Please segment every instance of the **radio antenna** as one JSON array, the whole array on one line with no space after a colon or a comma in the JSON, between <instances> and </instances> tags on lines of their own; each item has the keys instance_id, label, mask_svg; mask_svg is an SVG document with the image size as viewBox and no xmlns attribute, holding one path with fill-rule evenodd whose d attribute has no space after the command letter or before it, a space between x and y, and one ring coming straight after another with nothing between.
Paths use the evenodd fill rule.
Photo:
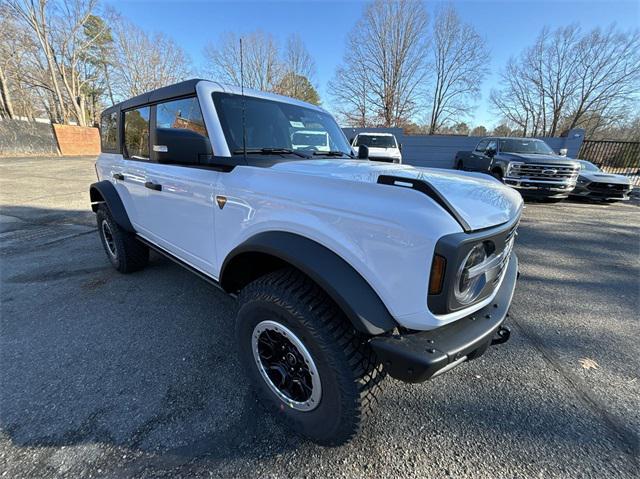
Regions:
<instances>
[{"instance_id":1,"label":"radio antenna","mask_svg":"<svg viewBox=\"0 0 640 479\"><path fill-rule=\"evenodd\" d=\"M241 82L242 112L242 127L243 155L245 164L247 164L246 136L245 108L244 84L243 67L243 46L242 39L240 36L240 78Z\"/></svg>"}]
</instances>

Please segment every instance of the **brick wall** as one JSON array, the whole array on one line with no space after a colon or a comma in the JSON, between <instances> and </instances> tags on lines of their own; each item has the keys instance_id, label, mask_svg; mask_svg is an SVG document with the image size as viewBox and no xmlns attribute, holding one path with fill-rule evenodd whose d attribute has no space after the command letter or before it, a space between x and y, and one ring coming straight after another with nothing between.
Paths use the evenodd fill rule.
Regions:
<instances>
[{"instance_id":1,"label":"brick wall","mask_svg":"<svg viewBox=\"0 0 640 479\"><path fill-rule=\"evenodd\" d=\"M100 140L98 128L54 124L53 127L59 148L63 156L100 155Z\"/></svg>"}]
</instances>

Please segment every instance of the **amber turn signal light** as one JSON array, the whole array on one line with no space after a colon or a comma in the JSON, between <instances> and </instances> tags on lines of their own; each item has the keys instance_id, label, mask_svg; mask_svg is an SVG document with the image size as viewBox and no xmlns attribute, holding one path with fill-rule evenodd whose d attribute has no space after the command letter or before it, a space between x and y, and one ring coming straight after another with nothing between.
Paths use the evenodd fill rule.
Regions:
<instances>
[{"instance_id":1,"label":"amber turn signal light","mask_svg":"<svg viewBox=\"0 0 640 479\"><path fill-rule=\"evenodd\" d=\"M444 279L445 270L446 266L446 261L444 257L435 254L432 265L429 286L429 294L433 295L440 294L442 291Z\"/></svg>"}]
</instances>

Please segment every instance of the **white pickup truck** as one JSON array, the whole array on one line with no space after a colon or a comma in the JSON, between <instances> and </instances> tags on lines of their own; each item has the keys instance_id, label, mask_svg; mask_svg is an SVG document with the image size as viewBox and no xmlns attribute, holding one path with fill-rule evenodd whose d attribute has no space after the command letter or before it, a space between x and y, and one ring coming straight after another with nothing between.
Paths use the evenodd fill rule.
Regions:
<instances>
[{"instance_id":1,"label":"white pickup truck","mask_svg":"<svg viewBox=\"0 0 640 479\"><path fill-rule=\"evenodd\" d=\"M385 374L406 382L423 382L483 354L490 345L507 341L510 331L503 325L515 286L518 267L513 245L523 203L519 193L490 177L482 178L473 174L367 161L367 147L360 147L356 159L342 130L324 109L289 98L200 80L190 80L129 99L104 111L101 122L102 151L96 163L98 181L90 186L90 198L107 258L118 271L128 273L142 269L148 262L151 247L239 300L237 318L228 322L235 331L239 356L265 407L289 422L296 431L321 444L336 445L352 439L374 404Z\"/></svg>"},{"instance_id":2,"label":"white pickup truck","mask_svg":"<svg viewBox=\"0 0 640 479\"><path fill-rule=\"evenodd\" d=\"M352 147L357 151L360 146L367 146L370 160L392 163L402 164L402 146L393 134L380 132L360 132L352 141Z\"/></svg>"}]
</instances>

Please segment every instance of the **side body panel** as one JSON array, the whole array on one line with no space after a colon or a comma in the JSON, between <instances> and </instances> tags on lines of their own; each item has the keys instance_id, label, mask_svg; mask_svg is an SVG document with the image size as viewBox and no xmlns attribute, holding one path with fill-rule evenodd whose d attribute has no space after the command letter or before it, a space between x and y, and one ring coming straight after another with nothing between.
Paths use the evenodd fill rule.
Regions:
<instances>
[{"instance_id":1,"label":"side body panel","mask_svg":"<svg viewBox=\"0 0 640 479\"><path fill-rule=\"evenodd\" d=\"M214 226L215 185L220 173L214 170L184 167L176 165L150 163L146 165L145 180L161 186L159 191L146 188L147 193L143 200L140 208L142 215L137 225L138 234L155 243L187 263L210 275L217 275L218 269L216 260Z\"/></svg>"},{"instance_id":2,"label":"side body panel","mask_svg":"<svg viewBox=\"0 0 640 479\"><path fill-rule=\"evenodd\" d=\"M427 310L427 285L435 243L441 235L461 231L460 226L437 205L421 193L401 188L383 188L378 185L279 172L269 168L239 167L230 172L221 174L217 192L228 199L223 209L215 208L216 248L220 263L234 248L256 235L270 231L283 231L306 237L328 248L349 264L367 281L382 300L393 317L403 325L415 329L430 329L445 324Z\"/></svg>"}]
</instances>

